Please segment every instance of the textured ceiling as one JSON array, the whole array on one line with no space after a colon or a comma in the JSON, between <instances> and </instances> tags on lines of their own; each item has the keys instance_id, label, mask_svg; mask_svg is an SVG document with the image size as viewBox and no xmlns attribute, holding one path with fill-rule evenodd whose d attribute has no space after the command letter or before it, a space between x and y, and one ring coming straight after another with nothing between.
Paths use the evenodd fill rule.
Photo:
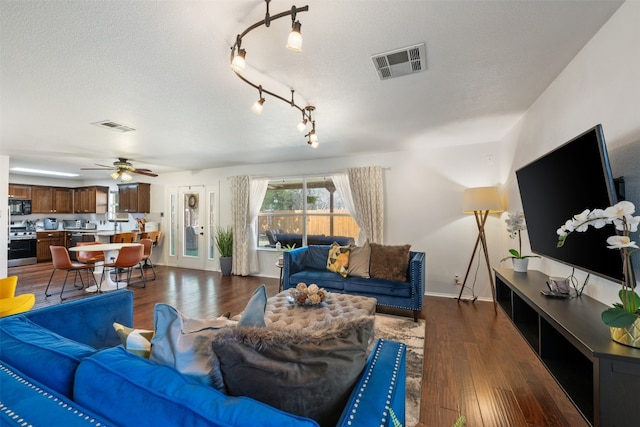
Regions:
<instances>
[{"instance_id":1,"label":"textured ceiling","mask_svg":"<svg viewBox=\"0 0 640 427\"><path fill-rule=\"evenodd\" d=\"M298 104L314 104L320 148L313 150L295 127L301 115L287 104L267 96L263 115L257 116L249 110L259 93L236 77L229 67L230 48L239 32L265 16L265 2L260 0L206 1L0 1L0 154L11 156L10 166L42 167L74 173L95 163L110 164L118 157L134 158L134 165L159 172L243 164L301 160L397 150L420 146L498 141L618 8L621 1L397 1L308 0L309 12L297 14L302 24L303 52L293 53L284 48L290 25L289 17L272 22L271 27L255 29L242 42L247 51L247 77L288 98L294 87ZM370 56L419 43L426 43L427 71L386 81L379 80ZM138 129L134 132L120 133L96 127L89 123L109 119ZM290 9L291 2L271 0L271 15ZM102 178L105 172L83 172L79 179Z\"/></svg>"}]
</instances>

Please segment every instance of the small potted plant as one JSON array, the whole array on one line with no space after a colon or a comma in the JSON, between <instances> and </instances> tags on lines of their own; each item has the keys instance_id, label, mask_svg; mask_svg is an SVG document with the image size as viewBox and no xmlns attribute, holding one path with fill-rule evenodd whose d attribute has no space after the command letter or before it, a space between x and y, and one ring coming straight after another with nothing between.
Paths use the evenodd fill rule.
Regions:
<instances>
[{"instance_id":1,"label":"small potted plant","mask_svg":"<svg viewBox=\"0 0 640 427\"><path fill-rule=\"evenodd\" d=\"M513 264L513 268L515 272L527 272L529 259L534 257L539 258L539 256L533 255L522 255L522 246L521 231L526 230L524 215L522 211L518 211L514 214L508 214L505 221L507 225L507 231L509 232L510 238L515 239L517 236L518 242L518 249L509 249L510 256L504 258L500 261L503 262L508 259L511 259Z\"/></svg>"},{"instance_id":2,"label":"small potted plant","mask_svg":"<svg viewBox=\"0 0 640 427\"><path fill-rule=\"evenodd\" d=\"M220 266L222 275L230 275L232 268L233 242L233 231L231 227L217 227L215 234L215 240L220 258Z\"/></svg>"}]
</instances>

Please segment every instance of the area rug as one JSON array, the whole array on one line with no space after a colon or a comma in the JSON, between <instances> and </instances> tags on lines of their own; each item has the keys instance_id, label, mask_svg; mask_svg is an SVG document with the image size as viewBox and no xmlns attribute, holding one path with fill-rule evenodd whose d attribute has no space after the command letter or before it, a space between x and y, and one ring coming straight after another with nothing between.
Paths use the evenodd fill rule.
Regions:
<instances>
[{"instance_id":1,"label":"area rug","mask_svg":"<svg viewBox=\"0 0 640 427\"><path fill-rule=\"evenodd\" d=\"M425 321L421 319L416 323L413 319L383 314L376 313L375 318L375 330L376 338L382 338L402 342L407 345L406 362L406 405L405 414L406 416L405 427L414 427L419 421L423 364L424 355Z\"/></svg>"}]
</instances>

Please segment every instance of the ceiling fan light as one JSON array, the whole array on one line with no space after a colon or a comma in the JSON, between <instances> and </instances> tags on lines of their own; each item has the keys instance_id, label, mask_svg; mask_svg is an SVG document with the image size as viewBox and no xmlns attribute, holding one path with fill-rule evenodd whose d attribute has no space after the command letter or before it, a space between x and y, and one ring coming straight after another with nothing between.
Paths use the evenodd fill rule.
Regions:
<instances>
[{"instance_id":1,"label":"ceiling fan light","mask_svg":"<svg viewBox=\"0 0 640 427\"><path fill-rule=\"evenodd\" d=\"M262 113L265 100L264 98L260 98L260 99L256 101L253 105L251 109L255 114L259 115Z\"/></svg>"},{"instance_id":2,"label":"ceiling fan light","mask_svg":"<svg viewBox=\"0 0 640 427\"><path fill-rule=\"evenodd\" d=\"M121 173L121 177L122 181L130 181L134 178L126 171Z\"/></svg>"},{"instance_id":3,"label":"ceiling fan light","mask_svg":"<svg viewBox=\"0 0 640 427\"><path fill-rule=\"evenodd\" d=\"M233 70L239 73L243 72L246 66L246 50L244 49L239 49L237 54L234 57L231 66Z\"/></svg>"},{"instance_id":4,"label":"ceiling fan light","mask_svg":"<svg viewBox=\"0 0 640 427\"><path fill-rule=\"evenodd\" d=\"M299 21L292 22L292 28L289 34L286 46L289 50L296 52L300 52L302 49L301 25Z\"/></svg>"},{"instance_id":5,"label":"ceiling fan light","mask_svg":"<svg viewBox=\"0 0 640 427\"><path fill-rule=\"evenodd\" d=\"M117 180L120 176L120 172L118 171L116 171L110 174L110 175L112 179Z\"/></svg>"}]
</instances>

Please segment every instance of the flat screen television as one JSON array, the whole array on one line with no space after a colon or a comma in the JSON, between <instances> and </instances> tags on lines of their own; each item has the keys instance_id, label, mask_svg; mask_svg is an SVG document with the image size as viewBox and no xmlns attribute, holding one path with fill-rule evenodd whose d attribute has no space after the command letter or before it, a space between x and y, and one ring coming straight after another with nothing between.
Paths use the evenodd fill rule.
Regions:
<instances>
[{"instance_id":1,"label":"flat screen television","mask_svg":"<svg viewBox=\"0 0 640 427\"><path fill-rule=\"evenodd\" d=\"M607 249L606 239L616 232L611 224L599 229L591 227L585 232L575 232L570 235L562 248L557 248L557 229L568 219L586 209L605 208L618 201L601 124L592 128L536 160L517 170L516 174L532 252L616 282L622 280L622 259L620 251Z\"/></svg>"}]
</instances>

